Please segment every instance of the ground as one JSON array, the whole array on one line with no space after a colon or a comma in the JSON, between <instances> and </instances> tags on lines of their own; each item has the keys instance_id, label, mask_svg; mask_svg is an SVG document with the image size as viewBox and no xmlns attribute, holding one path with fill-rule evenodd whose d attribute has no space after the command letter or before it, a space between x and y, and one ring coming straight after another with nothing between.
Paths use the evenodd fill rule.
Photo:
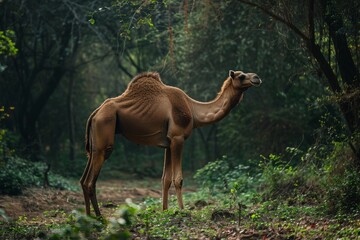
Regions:
<instances>
[{"instance_id":1,"label":"ground","mask_svg":"<svg viewBox=\"0 0 360 240\"><path fill-rule=\"evenodd\" d=\"M173 195L169 211L161 212L161 204L157 201L161 196L161 190L160 179L150 179L132 180L115 179L107 180L99 180L97 184L98 198L103 216L108 219L113 217L117 206L125 203L125 199L130 198L136 203L142 203L146 199L155 199L155 204L151 205L146 209L139 212L137 216L137 221L130 229L133 239L360 239L360 220L358 215L345 217L341 219L319 215L316 207L302 205L298 206L268 201L258 203L250 207L241 206L241 209L235 205L230 206L219 203L225 201L215 196L198 194L199 190L185 186L184 192L191 193L185 195L186 210L179 211L176 205L175 197ZM29 188L20 196L0 196L0 208L5 210L7 216L14 221L0 223L0 239L42 239L41 230L48 234L49 229L69 223L69 213L76 209L84 208L83 197L80 190L76 191L58 190L51 188ZM90 239L97 239L99 235L94 234ZM169 194L174 195L174 190Z\"/></svg>"},{"instance_id":2,"label":"ground","mask_svg":"<svg viewBox=\"0 0 360 240\"><path fill-rule=\"evenodd\" d=\"M43 217L48 218L48 216L44 216L44 212L46 213L50 211L58 210L58 212L70 212L75 209L84 208L83 196L81 191L76 192L64 190L59 190L51 188L30 188L25 190L22 195L16 196L0 195L0 208L4 209L8 217L12 219L16 219L21 216L25 216L29 219L36 219L40 222ZM114 179L108 180L99 180L97 183L97 194L99 202L103 205L101 209L104 215L106 215L107 210L124 203L126 198L131 198L133 202L141 202L145 197L160 198L161 196L160 179L150 179L134 180L118 180ZM191 188L185 191L192 191Z\"/></svg>"}]
</instances>

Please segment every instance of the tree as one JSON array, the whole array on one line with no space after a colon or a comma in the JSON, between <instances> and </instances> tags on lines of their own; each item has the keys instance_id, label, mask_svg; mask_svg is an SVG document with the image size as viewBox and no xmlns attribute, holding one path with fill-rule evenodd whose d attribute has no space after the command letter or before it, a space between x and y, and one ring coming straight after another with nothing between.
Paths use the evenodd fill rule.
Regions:
<instances>
[{"instance_id":1,"label":"tree","mask_svg":"<svg viewBox=\"0 0 360 240\"><path fill-rule=\"evenodd\" d=\"M51 1L46 4L36 1L6 1L1 4L0 18L2 19L0 26L1 29L13 29L16 39L16 45L19 50L15 58L10 59L7 63L8 67L0 76L8 87L7 91L2 91L3 96L1 101L14 103L15 107L16 122L12 128L18 130L27 146L27 151L35 159L39 153L39 143L37 129L38 120L45 106L66 73L74 68L71 64L81 40L82 29L89 25L87 21L88 8L84 5L68 1ZM95 1L88 1L87 3L90 8Z\"/></svg>"},{"instance_id":2,"label":"tree","mask_svg":"<svg viewBox=\"0 0 360 240\"><path fill-rule=\"evenodd\" d=\"M316 63L319 74L323 74L331 90L334 95L346 122L351 135L355 136L359 133L360 119L360 94L359 55L358 43L359 29L359 23L356 9L359 9L359 1L346 1L328 0L316 1L312 0L296 2L290 1L275 1L267 2L240 0L243 3L260 10L275 20L285 25L301 39L312 58ZM358 160L358 164L360 167L360 153L359 142L355 138L354 145L351 141L350 144Z\"/></svg>"}]
</instances>

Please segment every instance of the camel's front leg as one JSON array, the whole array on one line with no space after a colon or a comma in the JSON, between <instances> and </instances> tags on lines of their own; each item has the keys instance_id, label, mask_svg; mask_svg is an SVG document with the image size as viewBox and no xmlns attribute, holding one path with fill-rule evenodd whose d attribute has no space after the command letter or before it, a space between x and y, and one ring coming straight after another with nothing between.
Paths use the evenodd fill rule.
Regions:
<instances>
[{"instance_id":1,"label":"camel's front leg","mask_svg":"<svg viewBox=\"0 0 360 240\"><path fill-rule=\"evenodd\" d=\"M182 171L182 153L184 141L184 137L173 137L171 143L170 147L171 151L171 160L172 164L173 180L175 187L177 198L178 204L181 210L184 208L182 196L182 186L183 182Z\"/></svg>"},{"instance_id":2,"label":"camel's front leg","mask_svg":"<svg viewBox=\"0 0 360 240\"><path fill-rule=\"evenodd\" d=\"M163 210L166 210L168 207L168 192L172 182L172 171L171 156L170 152L171 152L170 148L166 148L168 149L165 149L164 160L163 172L162 179L162 200Z\"/></svg>"}]
</instances>

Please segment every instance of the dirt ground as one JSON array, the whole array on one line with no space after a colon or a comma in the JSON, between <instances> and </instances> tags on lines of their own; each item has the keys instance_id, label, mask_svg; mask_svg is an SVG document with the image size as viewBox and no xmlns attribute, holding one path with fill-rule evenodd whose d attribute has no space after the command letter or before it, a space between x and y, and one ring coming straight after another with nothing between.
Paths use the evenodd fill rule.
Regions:
<instances>
[{"instance_id":1,"label":"dirt ground","mask_svg":"<svg viewBox=\"0 0 360 240\"><path fill-rule=\"evenodd\" d=\"M0 196L0 206L6 213L9 218L15 220L20 216L26 216L28 220L39 221L49 216L49 214L55 217L63 212L68 213L75 209L84 208L83 196L81 191L74 192L65 190L60 190L49 188L30 188L25 190L23 194L18 196ZM105 216L107 212L111 212L117 205L124 203L126 198L131 198L133 202L138 203L142 201L147 197L160 198L161 194L160 179L146 179L141 181L129 180L106 180L98 181L97 186L97 193L98 201L103 205L100 209ZM170 194L174 194L172 191ZM188 189L187 191L192 191Z\"/></svg>"}]
</instances>

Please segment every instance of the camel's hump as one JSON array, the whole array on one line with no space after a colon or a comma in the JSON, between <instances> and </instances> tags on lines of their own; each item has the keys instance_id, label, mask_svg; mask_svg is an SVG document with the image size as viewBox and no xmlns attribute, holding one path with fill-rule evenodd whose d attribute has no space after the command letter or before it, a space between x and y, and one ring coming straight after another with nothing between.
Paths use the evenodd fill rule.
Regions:
<instances>
[{"instance_id":1,"label":"camel's hump","mask_svg":"<svg viewBox=\"0 0 360 240\"><path fill-rule=\"evenodd\" d=\"M133 85L141 84L141 82L149 81L153 81L156 85L156 83L160 83L163 84L163 82L161 81L159 73L155 72L146 72L139 74L136 76L129 82L128 87L128 88L132 86Z\"/></svg>"},{"instance_id":2,"label":"camel's hump","mask_svg":"<svg viewBox=\"0 0 360 240\"><path fill-rule=\"evenodd\" d=\"M147 105L151 102L153 102L160 99L163 94L164 89L165 85L161 81L159 73L155 72L146 72L138 75L133 78L130 82L125 92L121 96L122 101L131 101L134 106L138 106L140 104Z\"/></svg>"}]
</instances>

